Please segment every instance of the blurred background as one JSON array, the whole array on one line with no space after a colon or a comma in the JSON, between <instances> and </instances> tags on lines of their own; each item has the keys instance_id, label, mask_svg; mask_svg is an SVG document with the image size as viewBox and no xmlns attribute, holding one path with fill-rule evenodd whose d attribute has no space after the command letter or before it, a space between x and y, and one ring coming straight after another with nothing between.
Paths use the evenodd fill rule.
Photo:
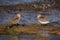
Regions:
<instances>
[{"instance_id":1,"label":"blurred background","mask_svg":"<svg viewBox=\"0 0 60 40\"><path fill-rule=\"evenodd\" d=\"M18 12L20 12L22 14L20 23L18 24L27 24L25 25L32 24L40 24L38 21L36 16L38 15L36 14L41 14L45 16L45 17L53 22L58 22L56 23L50 23L54 25L55 25L55 26L60 28L60 0L0 0L0 25L7 25L10 20L15 17ZM41 32L40 30L42 37L44 34L47 35L47 38L44 37L45 39L42 38L41 40L60 40L60 36L59 35L57 36L53 36L49 34L48 35L48 31L42 30ZM34 38L36 38L36 36L34 35L21 35L18 37L22 39L20 40L32 40L35 39L33 40L38 40ZM0 40L7 40L7 39L6 35L0 35ZM42 33L43 33L43 34L42 35ZM32 38L33 38L33 39L32 39Z\"/></svg>"}]
</instances>

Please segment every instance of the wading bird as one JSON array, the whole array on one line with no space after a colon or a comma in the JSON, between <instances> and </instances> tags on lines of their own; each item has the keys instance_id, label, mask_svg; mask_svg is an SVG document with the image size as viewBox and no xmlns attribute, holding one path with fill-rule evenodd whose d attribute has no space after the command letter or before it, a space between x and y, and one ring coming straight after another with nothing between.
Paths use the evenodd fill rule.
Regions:
<instances>
[{"instance_id":1,"label":"wading bird","mask_svg":"<svg viewBox=\"0 0 60 40\"><path fill-rule=\"evenodd\" d=\"M19 24L21 17L21 13L17 13L15 17L10 20L8 24L9 28L11 28L15 25L19 25Z\"/></svg>"},{"instance_id":2,"label":"wading bird","mask_svg":"<svg viewBox=\"0 0 60 40\"><path fill-rule=\"evenodd\" d=\"M46 24L51 23L51 20L49 20L42 15L40 13L39 15L38 13L37 18L40 23L45 25Z\"/></svg>"}]
</instances>

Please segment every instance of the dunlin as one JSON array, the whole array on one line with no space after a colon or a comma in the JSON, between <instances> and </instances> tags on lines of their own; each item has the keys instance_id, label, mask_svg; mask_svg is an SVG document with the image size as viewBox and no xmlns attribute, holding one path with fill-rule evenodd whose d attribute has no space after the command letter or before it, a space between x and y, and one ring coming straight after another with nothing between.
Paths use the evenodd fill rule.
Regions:
<instances>
[{"instance_id":1,"label":"dunlin","mask_svg":"<svg viewBox=\"0 0 60 40\"><path fill-rule=\"evenodd\" d=\"M44 16L40 14L38 15L37 16L38 21L42 24L47 24L51 22L51 21L44 17Z\"/></svg>"},{"instance_id":2,"label":"dunlin","mask_svg":"<svg viewBox=\"0 0 60 40\"><path fill-rule=\"evenodd\" d=\"M11 29L12 25L16 25L19 24L21 18L21 14L19 13L17 13L15 17L10 21L9 21L8 25Z\"/></svg>"}]
</instances>

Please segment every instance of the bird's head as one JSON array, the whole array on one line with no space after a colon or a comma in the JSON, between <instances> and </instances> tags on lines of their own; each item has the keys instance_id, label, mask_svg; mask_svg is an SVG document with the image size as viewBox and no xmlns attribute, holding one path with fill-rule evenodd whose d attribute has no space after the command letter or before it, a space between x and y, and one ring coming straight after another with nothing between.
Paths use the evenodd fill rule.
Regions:
<instances>
[{"instance_id":1,"label":"bird's head","mask_svg":"<svg viewBox=\"0 0 60 40\"><path fill-rule=\"evenodd\" d=\"M18 12L17 17L20 17L22 15L19 13Z\"/></svg>"},{"instance_id":2,"label":"bird's head","mask_svg":"<svg viewBox=\"0 0 60 40\"><path fill-rule=\"evenodd\" d=\"M37 18L41 17L41 14L39 14L38 13Z\"/></svg>"}]
</instances>

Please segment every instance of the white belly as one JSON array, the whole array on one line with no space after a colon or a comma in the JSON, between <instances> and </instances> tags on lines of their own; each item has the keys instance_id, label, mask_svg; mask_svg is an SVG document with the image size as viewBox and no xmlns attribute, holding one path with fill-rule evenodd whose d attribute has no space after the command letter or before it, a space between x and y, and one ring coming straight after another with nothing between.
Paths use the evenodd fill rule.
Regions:
<instances>
[{"instance_id":1,"label":"white belly","mask_svg":"<svg viewBox=\"0 0 60 40\"><path fill-rule=\"evenodd\" d=\"M39 20L40 23L42 24L46 24L51 23L49 21L45 21L45 22Z\"/></svg>"}]
</instances>

